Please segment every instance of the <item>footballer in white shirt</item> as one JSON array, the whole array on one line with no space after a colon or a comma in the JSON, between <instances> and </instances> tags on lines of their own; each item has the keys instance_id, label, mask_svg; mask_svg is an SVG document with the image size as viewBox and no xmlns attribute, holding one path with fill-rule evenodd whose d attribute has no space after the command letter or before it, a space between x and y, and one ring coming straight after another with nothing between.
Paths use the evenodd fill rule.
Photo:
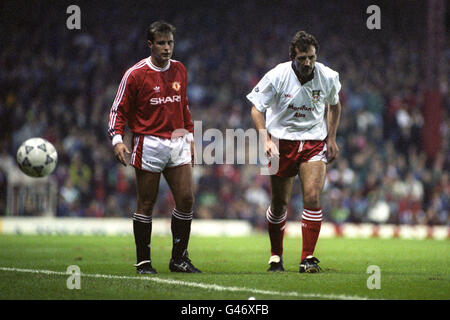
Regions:
<instances>
[{"instance_id":1,"label":"footballer in white shirt","mask_svg":"<svg viewBox=\"0 0 450 320\"><path fill-rule=\"evenodd\" d=\"M339 99L339 93L341 86L338 73L325 65L316 61L319 45L315 37L303 31L299 31L293 37L289 46L290 61L281 63L268 72L264 76L247 96L252 105L251 115L256 129L265 133L265 151L268 157L279 157L279 168L277 173L270 176L272 193L270 206L267 211L268 229L271 245L271 254L268 271L284 271L282 255L283 251L283 239L287 213L287 207L290 200L293 183L296 175L300 179L303 192L302 237L302 249L299 272L313 273L320 272L319 261L313 254L320 231L322 216L320 197L324 185L327 163L331 162L338 156L339 150L336 139L341 110Z\"/></svg>"}]
</instances>

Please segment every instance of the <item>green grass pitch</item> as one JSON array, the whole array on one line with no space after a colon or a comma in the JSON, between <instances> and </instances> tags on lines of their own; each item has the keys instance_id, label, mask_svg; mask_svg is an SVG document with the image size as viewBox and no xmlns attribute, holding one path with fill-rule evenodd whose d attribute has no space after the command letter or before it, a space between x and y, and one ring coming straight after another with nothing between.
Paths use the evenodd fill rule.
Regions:
<instances>
[{"instance_id":1,"label":"green grass pitch","mask_svg":"<svg viewBox=\"0 0 450 320\"><path fill-rule=\"evenodd\" d=\"M170 273L168 267L171 249L171 238L158 236L152 237L152 255L153 265L158 271L157 275L143 276L137 275L133 266L136 260L133 236L60 236L0 235L0 299L73 300L109 299L190 300L246 300L251 296L257 300L344 299L399 299L404 300L429 299L450 300L450 277L449 273L450 249L448 240L350 239L339 238L319 239L315 254L321 260L322 274L298 274L298 268L301 239L287 237L284 243L284 257L285 273L268 273L269 241L267 235L257 234L249 237L192 237L189 246L190 256L194 264L204 272L200 274L186 274ZM66 269L71 265L76 265L81 269L80 289L68 290ZM368 278L375 275L366 271L371 264L379 267L379 289L367 289Z\"/></svg>"}]
</instances>

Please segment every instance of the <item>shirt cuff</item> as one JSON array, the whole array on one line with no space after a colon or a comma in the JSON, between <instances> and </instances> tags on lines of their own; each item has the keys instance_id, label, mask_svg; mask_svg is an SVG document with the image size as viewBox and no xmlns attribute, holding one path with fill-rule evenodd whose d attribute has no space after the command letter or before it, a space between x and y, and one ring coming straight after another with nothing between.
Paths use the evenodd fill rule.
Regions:
<instances>
[{"instance_id":1,"label":"shirt cuff","mask_svg":"<svg viewBox=\"0 0 450 320\"><path fill-rule=\"evenodd\" d=\"M112 146L114 146L119 143L123 143L123 139L121 135L120 134L116 134L112 139Z\"/></svg>"},{"instance_id":2,"label":"shirt cuff","mask_svg":"<svg viewBox=\"0 0 450 320\"><path fill-rule=\"evenodd\" d=\"M192 133L188 133L185 137L186 141L189 142L193 142L194 140L193 134Z\"/></svg>"}]
</instances>

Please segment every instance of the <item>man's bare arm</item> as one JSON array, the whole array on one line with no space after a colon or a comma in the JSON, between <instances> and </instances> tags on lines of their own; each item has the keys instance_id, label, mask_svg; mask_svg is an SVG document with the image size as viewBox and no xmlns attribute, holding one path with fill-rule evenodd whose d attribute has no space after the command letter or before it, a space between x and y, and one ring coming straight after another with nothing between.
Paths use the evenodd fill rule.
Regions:
<instances>
[{"instance_id":1,"label":"man's bare arm","mask_svg":"<svg viewBox=\"0 0 450 320\"><path fill-rule=\"evenodd\" d=\"M255 127L258 131L260 135L263 139L264 143L265 152L268 157L275 156L279 156L278 148L276 146L271 140L269 136L266 128L264 116L261 112L257 110L255 106L252 106L251 113L251 114Z\"/></svg>"},{"instance_id":2,"label":"man's bare arm","mask_svg":"<svg viewBox=\"0 0 450 320\"><path fill-rule=\"evenodd\" d=\"M328 160L330 163L338 157L339 152L339 148L336 141L337 131L338 126L339 126L341 110L341 105L339 101L336 105L330 105L328 109L328 133L327 146Z\"/></svg>"}]
</instances>

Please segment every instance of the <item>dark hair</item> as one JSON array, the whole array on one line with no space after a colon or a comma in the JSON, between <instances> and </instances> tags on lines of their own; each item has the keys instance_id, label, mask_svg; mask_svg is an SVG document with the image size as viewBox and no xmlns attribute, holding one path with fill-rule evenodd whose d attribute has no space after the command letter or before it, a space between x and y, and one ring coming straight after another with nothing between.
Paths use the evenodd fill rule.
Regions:
<instances>
[{"instance_id":1,"label":"dark hair","mask_svg":"<svg viewBox=\"0 0 450 320\"><path fill-rule=\"evenodd\" d=\"M174 34L176 30L176 28L172 25L164 21L158 21L154 22L148 27L147 32L147 40L149 40L153 42L155 35L155 33L159 32L162 33L166 33L166 32Z\"/></svg>"},{"instance_id":2,"label":"dark hair","mask_svg":"<svg viewBox=\"0 0 450 320\"><path fill-rule=\"evenodd\" d=\"M315 47L316 51L317 54L319 50L319 45L317 41L314 36L311 35L304 31L298 31L294 36L290 42L289 47L289 54L291 59L295 59L296 53L295 48L299 48L298 49L303 52L307 50L311 45Z\"/></svg>"}]
</instances>

